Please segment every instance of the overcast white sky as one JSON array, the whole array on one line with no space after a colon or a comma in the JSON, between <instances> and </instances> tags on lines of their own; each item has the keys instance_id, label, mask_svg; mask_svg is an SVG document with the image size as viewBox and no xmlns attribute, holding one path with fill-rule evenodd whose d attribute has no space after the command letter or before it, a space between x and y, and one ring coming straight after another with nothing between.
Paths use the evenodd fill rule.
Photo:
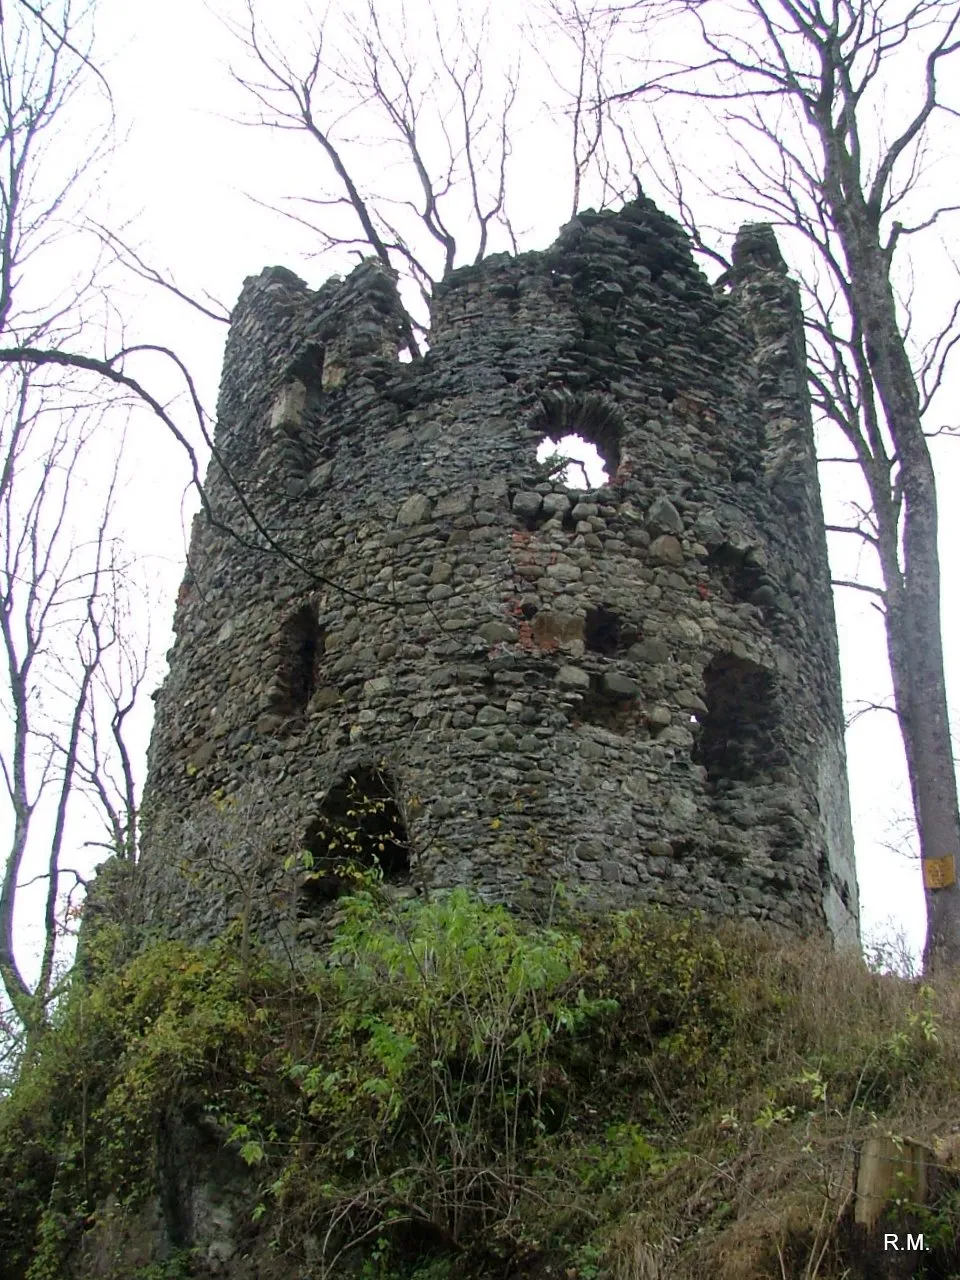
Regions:
<instances>
[{"instance_id":1,"label":"overcast white sky","mask_svg":"<svg viewBox=\"0 0 960 1280\"><path fill-rule=\"evenodd\" d=\"M131 5L128 0L100 0L99 53L113 91L121 130L129 133L119 149L105 191L113 225L136 217L126 233L158 267L171 270L185 291L213 294L231 307L244 277L269 264L286 264L314 285L350 261L312 261L310 240L284 220L256 206L244 192L270 202L308 186L318 161L313 151L262 131L245 130L225 118L243 107L225 72L234 49L201 0L167 0L161 5ZM923 908L918 867L882 848L909 807L894 716L876 712L863 718L849 732L848 747L864 928L868 931L889 917L901 923L916 946L922 938ZM177 448L156 424L147 419L137 422L136 460L127 494L131 538L148 558L162 652L182 570L184 511L194 509L191 497L183 502L187 473ZM190 365L208 407L214 405L225 328L202 320L165 295L131 284L123 307L138 338L169 342ZM516 180L524 247L545 247L569 215L566 159L542 118L521 120L530 149ZM888 693L882 629L865 596L847 591L838 597L845 699L879 701ZM945 638L953 686L954 724L960 723L956 693L960 654L960 626L953 553L960 531L960 517L949 497L959 479L960 441L939 450L943 519ZM827 502L836 517L849 477L843 474L828 478ZM268 11L286 14L299 10L297 0L273 0ZM701 140L704 166L717 163L712 139ZM696 164L696 136L689 138L684 160Z\"/></svg>"}]
</instances>

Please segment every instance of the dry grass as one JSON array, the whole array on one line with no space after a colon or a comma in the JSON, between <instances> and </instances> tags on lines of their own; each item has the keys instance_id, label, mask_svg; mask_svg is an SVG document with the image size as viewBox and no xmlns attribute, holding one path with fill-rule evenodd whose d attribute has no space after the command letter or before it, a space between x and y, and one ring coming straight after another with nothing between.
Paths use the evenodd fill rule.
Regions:
<instances>
[{"instance_id":1,"label":"dry grass","mask_svg":"<svg viewBox=\"0 0 960 1280\"><path fill-rule=\"evenodd\" d=\"M698 1122L674 1136L681 1156L634 1187L634 1206L608 1238L607 1265L615 1280L849 1280L892 1275L960 1276L960 1224L951 1217L960 1205L955 1189L960 1168L960 979L929 983L870 972L857 954L835 954L814 943L778 945L765 937L731 927L720 930L720 943L736 968L742 997L738 1047L726 1085L702 1108ZM851 1226L858 1150L872 1133L908 1137L931 1147L942 1170L941 1202L918 1220L939 1247L923 1261L928 1270L894 1269L904 1261L879 1262L871 1252L876 1243Z\"/></svg>"}]
</instances>

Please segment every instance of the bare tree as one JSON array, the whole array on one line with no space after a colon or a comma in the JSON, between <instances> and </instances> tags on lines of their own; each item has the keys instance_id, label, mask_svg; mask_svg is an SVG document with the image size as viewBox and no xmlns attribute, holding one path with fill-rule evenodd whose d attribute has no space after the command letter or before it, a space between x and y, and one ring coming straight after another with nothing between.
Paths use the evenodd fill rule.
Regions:
<instances>
[{"instance_id":1,"label":"bare tree","mask_svg":"<svg viewBox=\"0 0 960 1280\"><path fill-rule=\"evenodd\" d=\"M530 0L508 15L484 3L449 6L428 0L416 5L368 0L345 6L341 22L329 9L314 18L311 0L303 2L304 19L296 35L267 27L259 0L243 0L243 18L226 23L245 54L232 75L258 107L243 123L310 138L322 158L319 183L268 206L307 230L318 251L371 252L428 302L435 282L496 250L518 251L522 230L515 225L508 208L524 145L565 155L572 217L588 194L601 205L621 200L636 187L631 142L600 92L620 18L603 0ZM521 53L540 68L533 93L521 71ZM413 320L408 338L412 355L418 354L415 333L424 327ZM536 136L525 128L536 117Z\"/></svg>"},{"instance_id":2,"label":"bare tree","mask_svg":"<svg viewBox=\"0 0 960 1280\"><path fill-rule=\"evenodd\" d=\"M920 182L937 126L959 113L942 98L943 67L960 51L960 9L945 0L923 0L895 6L875 0L747 0L737 9L721 0L682 0L659 11L670 16L673 47L684 49L682 59L644 66L645 83L616 100L647 99L666 109L665 99L683 98L720 118L733 151L733 197L778 226L799 232L812 252L804 275L814 405L845 437L851 451L835 461L859 467L867 493L847 523L830 528L855 536L876 557L878 584L848 580L840 584L867 592L883 614L892 679L922 855L928 913L927 964L960 965L960 893L954 860L960 851L960 818L946 702L940 620L937 494L928 438L949 428L928 426L932 404L959 338L960 299L952 304L934 334L919 342L901 268L904 246L960 208L957 204L924 205ZM619 6L648 18L651 7L643 1Z\"/></svg>"},{"instance_id":3,"label":"bare tree","mask_svg":"<svg viewBox=\"0 0 960 1280\"><path fill-rule=\"evenodd\" d=\"M103 630L109 637L109 661L99 663L95 671L80 734L75 767L77 786L84 793L101 828L101 839L87 839L86 846L102 850L131 864L136 860L138 849L139 775L130 742L130 723L142 709L144 683L152 672L150 646L150 603L138 587L138 566L114 553L110 566L109 589L103 597ZM141 609L133 609L134 595L141 597Z\"/></svg>"},{"instance_id":4,"label":"bare tree","mask_svg":"<svg viewBox=\"0 0 960 1280\"><path fill-rule=\"evenodd\" d=\"M127 343L104 271L110 258L122 262L128 270L177 295L212 319L224 320L219 310L186 296L167 275L150 267L120 237L94 220L89 210L104 179L112 148L113 114L109 86L91 58L96 0L12 0L0 17L0 371L51 370L65 380L85 373L84 395L146 411L171 433L187 456L192 481L208 521L234 537L253 537L258 546L290 559L264 526L213 443L210 425L187 365L170 347L154 343ZM211 509L202 484L201 449L212 455L233 491L251 534L222 523ZM142 371L152 361L178 380L192 425L185 425L166 394L152 390ZM309 566L297 565L310 576Z\"/></svg>"},{"instance_id":5,"label":"bare tree","mask_svg":"<svg viewBox=\"0 0 960 1280\"><path fill-rule=\"evenodd\" d=\"M87 210L103 177L112 148L113 108L108 85L91 58L96 0L13 0L0 20L0 367L28 370L45 366L90 373L102 381L106 394L126 394L160 418L187 452L198 485L200 470L195 448L163 404L128 370L132 357L154 353L173 363L183 377L204 436L205 420L186 368L171 350L151 344L108 346L117 319L101 288L102 246L95 234L85 235ZM90 350L90 336L102 338L102 350ZM75 120L76 132L66 132Z\"/></svg>"},{"instance_id":6,"label":"bare tree","mask_svg":"<svg viewBox=\"0 0 960 1280\"><path fill-rule=\"evenodd\" d=\"M336 28L329 14L302 28L297 43L303 55L292 56L264 26L256 0L244 0L245 17L228 25L246 53L244 66L233 70L235 79L259 106L245 124L307 135L316 145L333 182L320 181L315 192L289 195L278 211L308 230L320 249L369 251L428 300L434 283L463 263L478 261L495 248L518 248L507 205L513 115L519 86L519 60L495 58L487 9L470 19L457 8L426 3L415 14L403 4L387 6L380 0L366 0ZM407 334L411 355L420 354L413 324Z\"/></svg>"},{"instance_id":7,"label":"bare tree","mask_svg":"<svg viewBox=\"0 0 960 1280\"><path fill-rule=\"evenodd\" d=\"M124 733L145 673L121 604L129 561L113 532L113 510L128 413L132 405L146 406L186 447L198 482L198 456L168 407L129 371L131 359L158 353L184 377L201 431L206 425L188 373L175 354L157 346L126 346L106 285L104 242L85 224L112 148L112 103L107 85L91 58L94 0L8 0L0 14L0 648L2 654L0 760L6 821L0 829L6 847L0 886L0 974L15 1020L34 1044L44 1025L68 949L61 946L90 861L82 859L84 791L93 799L108 829L111 848L129 860L135 853L136 776Z\"/></svg>"},{"instance_id":8,"label":"bare tree","mask_svg":"<svg viewBox=\"0 0 960 1280\"><path fill-rule=\"evenodd\" d=\"M536 0L526 26L526 39L559 97L560 111L565 121L570 173L571 218L582 208L586 192L604 208L636 194L644 154L612 106L619 98L615 88L632 69L632 61L624 58L618 38L621 12L603 0Z\"/></svg>"},{"instance_id":9,"label":"bare tree","mask_svg":"<svg viewBox=\"0 0 960 1280\"><path fill-rule=\"evenodd\" d=\"M67 855L78 851L76 798L80 779L96 784L101 799L108 801L126 838L133 829L135 784L129 772L117 803L109 767L118 756L122 775L130 765L122 734L124 713L116 717L112 748L108 753L88 733L101 719L102 692L118 688L124 672L109 672L115 652L130 653L119 629L115 589L126 568L110 529L119 470L119 453L101 490L98 516L91 522L90 505L102 464L101 418L84 407L64 411L64 384L25 375L5 383L11 398L0 421L0 522L3 550L0 562L0 632L5 678L1 693L8 727L0 742L0 768L9 815L9 840L0 890L0 975L14 1011L31 1039L41 1032L54 988L58 944L65 932L65 884L84 885L84 869L65 865ZM39 942L17 921L17 908L35 884L44 886ZM39 950L36 981L29 980L23 954Z\"/></svg>"}]
</instances>

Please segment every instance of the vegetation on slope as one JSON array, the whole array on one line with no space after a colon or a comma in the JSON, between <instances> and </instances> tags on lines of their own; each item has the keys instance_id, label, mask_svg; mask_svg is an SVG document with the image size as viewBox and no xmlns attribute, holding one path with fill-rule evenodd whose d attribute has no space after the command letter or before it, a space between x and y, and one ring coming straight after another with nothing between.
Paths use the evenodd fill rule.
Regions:
<instances>
[{"instance_id":1,"label":"vegetation on slope","mask_svg":"<svg viewBox=\"0 0 960 1280\"><path fill-rule=\"evenodd\" d=\"M849 1223L855 1152L868 1133L944 1140L960 1119L960 990L869 973L857 956L835 956L813 945L784 946L754 931L640 912L534 927L458 892L443 900L389 906L368 879L341 907L331 954L306 972L257 954L241 962L237 936L202 950L166 941L123 960L119 935L101 927L48 1038L0 1109L0 1276L12 1280L82 1277L173 1280L178 1276L427 1278L552 1275L570 1280L797 1277L830 1280L861 1275L959 1275L957 1193L947 1175L932 1206L892 1205L889 1223L924 1231L926 1249L877 1272L873 1243ZM191 1249L186 1200L204 1180L220 1183L224 1247Z\"/></svg>"}]
</instances>

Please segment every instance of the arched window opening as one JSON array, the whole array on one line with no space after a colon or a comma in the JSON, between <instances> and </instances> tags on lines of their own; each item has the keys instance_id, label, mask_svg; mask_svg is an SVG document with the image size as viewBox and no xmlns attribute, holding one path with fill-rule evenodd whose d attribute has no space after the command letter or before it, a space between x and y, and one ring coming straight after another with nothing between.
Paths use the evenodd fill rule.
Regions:
<instances>
[{"instance_id":1,"label":"arched window opening","mask_svg":"<svg viewBox=\"0 0 960 1280\"><path fill-rule=\"evenodd\" d=\"M575 490L588 490L606 485L611 481L596 446L578 435L570 434L557 439L545 436L537 448L537 461L545 468L548 478Z\"/></svg>"},{"instance_id":2,"label":"arched window opening","mask_svg":"<svg viewBox=\"0 0 960 1280\"><path fill-rule=\"evenodd\" d=\"M292 715L305 709L316 688L319 662L323 652L323 638L314 606L305 605L285 621L281 629L279 647L279 656L274 705L283 714Z\"/></svg>"},{"instance_id":3,"label":"arched window opening","mask_svg":"<svg viewBox=\"0 0 960 1280\"><path fill-rule=\"evenodd\" d=\"M721 654L713 658L704 671L704 697L708 710L700 715L699 734L693 752L694 762L706 768L708 781L715 786L758 780L780 754L776 750L776 730L778 726L775 683L772 673L755 663L729 654Z\"/></svg>"},{"instance_id":4,"label":"arched window opening","mask_svg":"<svg viewBox=\"0 0 960 1280\"><path fill-rule=\"evenodd\" d=\"M410 849L407 831L391 779L376 768L365 767L354 770L329 790L319 813L308 825L303 838L303 849L308 855L308 864L298 902L299 916L312 915L326 903L349 891L355 881L352 872L378 869L386 882L401 883L409 877Z\"/></svg>"},{"instance_id":5,"label":"arched window opening","mask_svg":"<svg viewBox=\"0 0 960 1280\"><path fill-rule=\"evenodd\" d=\"M550 468L548 475L572 489L592 489L609 483L620 463L620 442L623 432L623 420L617 405L608 397L597 393L575 394L567 391L551 390L541 394L541 407L531 424L538 437L537 459L541 466Z\"/></svg>"}]
</instances>

